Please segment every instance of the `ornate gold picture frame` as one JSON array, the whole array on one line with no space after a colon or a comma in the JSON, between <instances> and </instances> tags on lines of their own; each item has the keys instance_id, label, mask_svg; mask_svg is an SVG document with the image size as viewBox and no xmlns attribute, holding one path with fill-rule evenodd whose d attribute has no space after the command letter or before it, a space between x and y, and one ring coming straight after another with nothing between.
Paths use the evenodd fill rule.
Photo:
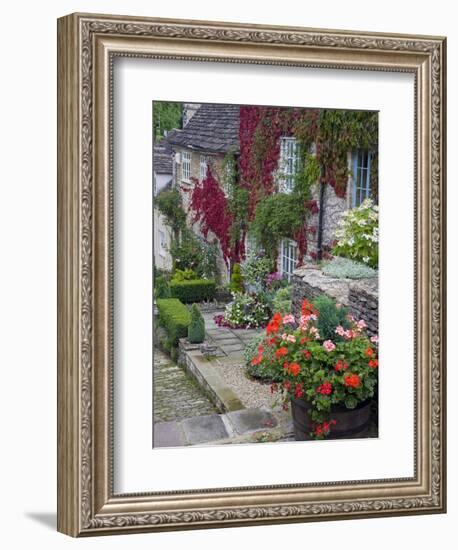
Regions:
<instances>
[{"instance_id":1,"label":"ornate gold picture frame","mask_svg":"<svg viewBox=\"0 0 458 550\"><path fill-rule=\"evenodd\" d=\"M444 37L412 36L229 23L83 14L74 14L58 19L58 481L58 530L72 536L85 536L137 532L237 526L446 512L445 386L445 78L446 41ZM113 61L117 56L206 62L255 64L412 73L415 80L415 223L415 302L414 476L409 478L275 485L249 487L115 494L113 487L113 227L117 224L112 211L113 171L112 117L113 113Z\"/></svg>"}]
</instances>

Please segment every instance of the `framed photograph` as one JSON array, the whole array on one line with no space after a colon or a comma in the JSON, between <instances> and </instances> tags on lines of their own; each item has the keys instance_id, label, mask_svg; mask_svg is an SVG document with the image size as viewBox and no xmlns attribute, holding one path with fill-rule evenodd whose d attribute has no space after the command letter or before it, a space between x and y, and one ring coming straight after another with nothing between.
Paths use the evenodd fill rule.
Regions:
<instances>
[{"instance_id":1,"label":"framed photograph","mask_svg":"<svg viewBox=\"0 0 458 550\"><path fill-rule=\"evenodd\" d=\"M81 536L446 512L445 388L445 38L74 13L58 21L58 530L72 536Z\"/></svg>"}]
</instances>

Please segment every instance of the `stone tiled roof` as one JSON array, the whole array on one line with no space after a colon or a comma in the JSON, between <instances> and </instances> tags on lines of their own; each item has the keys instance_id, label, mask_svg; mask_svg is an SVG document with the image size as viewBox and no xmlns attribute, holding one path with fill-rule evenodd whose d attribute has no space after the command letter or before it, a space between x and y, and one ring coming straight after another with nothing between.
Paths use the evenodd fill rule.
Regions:
<instances>
[{"instance_id":1,"label":"stone tiled roof","mask_svg":"<svg viewBox=\"0 0 458 550\"><path fill-rule=\"evenodd\" d=\"M156 174L172 174L172 160L173 148L169 140L180 132L180 130L173 130L168 132L167 136L163 138L159 141L154 143L154 156L153 160L154 166L154 170Z\"/></svg>"},{"instance_id":2,"label":"stone tiled roof","mask_svg":"<svg viewBox=\"0 0 458 550\"><path fill-rule=\"evenodd\" d=\"M229 151L235 152L239 152L239 106L235 105L217 104L203 104L197 111L186 126L181 131L170 138L170 144L201 151L217 153L225 153Z\"/></svg>"}]
</instances>

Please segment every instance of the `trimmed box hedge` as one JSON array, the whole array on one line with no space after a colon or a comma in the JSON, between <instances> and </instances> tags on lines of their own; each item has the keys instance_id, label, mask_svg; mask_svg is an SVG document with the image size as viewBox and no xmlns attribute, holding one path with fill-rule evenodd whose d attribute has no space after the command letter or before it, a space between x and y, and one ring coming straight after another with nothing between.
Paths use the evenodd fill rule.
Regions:
<instances>
[{"instance_id":1,"label":"trimmed box hedge","mask_svg":"<svg viewBox=\"0 0 458 550\"><path fill-rule=\"evenodd\" d=\"M200 279L195 279L193 280L188 280L177 282L170 282L170 288L171 296L180 300L184 303L192 303L215 299L216 287L214 280Z\"/></svg>"},{"instance_id":2,"label":"trimmed box hedge","mask_svg":"<svg viewBox=\"0 0 458 550\"><path fill-rule=\"evenodd\" d=\"M190 313L188 309L182 302L175 298L167 298L163 299L157 299L156 302L159 314L159 320L161 324L165 329L167 333L169 342L171 346L176 346L179 339L187 336L188 327L190 323L191 319Z\"/></svg>"}]
</instances>

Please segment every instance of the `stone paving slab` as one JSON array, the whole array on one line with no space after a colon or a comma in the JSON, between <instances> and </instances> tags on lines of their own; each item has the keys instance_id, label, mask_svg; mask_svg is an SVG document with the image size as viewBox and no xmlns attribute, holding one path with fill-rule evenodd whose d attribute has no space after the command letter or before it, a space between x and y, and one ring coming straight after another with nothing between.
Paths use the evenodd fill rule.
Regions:
<instances>
[{"instance_id":1,"label":"stone paving slab","mask_svg":"<svg viewBox=\"0 0 458 550\"><path fill-rule=\"evenodd\" d=\"M168 447L183 446L187 444L187 441L180 423L170 421L172 422L162 422L154 424L154 433L153 431L154 439L154 447Z\"/></svg>"},{"instance_id":2,"label":"stone paving slab","mask_svg":"<svg viewBox=\"0 0 458 550\"><path fill-rule=\"evenodd\" d=\"M241 343L236 343L234 344L225 344L220 346L221 348L226 354L239 351L243 351L246 347Z\"/></svg>"},{"instance_id":3,"label":"stone paving slab","mask_svg":"<svg viewBox=\"0 0 458 550\"><path fill-rule=\"evenodd\" d=\"M251 409L247 409L226 413L229 419L238 434L240 435L268 428L273 428L277 426L278 422L274 415L268 411L257 408L253 408Z\"/></svg>"},{"instance_id":4,"label":"stone paving slab","mask_svg":"<svg viewBox=\"0 0 458 550\"><path fill-rule=\"evenodd\" d=\"M227 437L229 436L224 423L220 415L206 415L208 416L195 417L184 420L181 424L189 444L196 444L205 443Z\"/></svg>"},{"instance_id":5,"label":"stone paving slab","mask_svg":"<svg viewBox=\"0 0 458 550\"><path fill-rule=\"evenodd\" d=\"M281 411L271 412L264 409L254 408L223 414L216 414L190 418L177 422L166 422L155 424L154 429L154 447L174 447L178 446L252 443L282 441L293 441L294 439L290 414Z\"/></svg>"}]
</instances>

